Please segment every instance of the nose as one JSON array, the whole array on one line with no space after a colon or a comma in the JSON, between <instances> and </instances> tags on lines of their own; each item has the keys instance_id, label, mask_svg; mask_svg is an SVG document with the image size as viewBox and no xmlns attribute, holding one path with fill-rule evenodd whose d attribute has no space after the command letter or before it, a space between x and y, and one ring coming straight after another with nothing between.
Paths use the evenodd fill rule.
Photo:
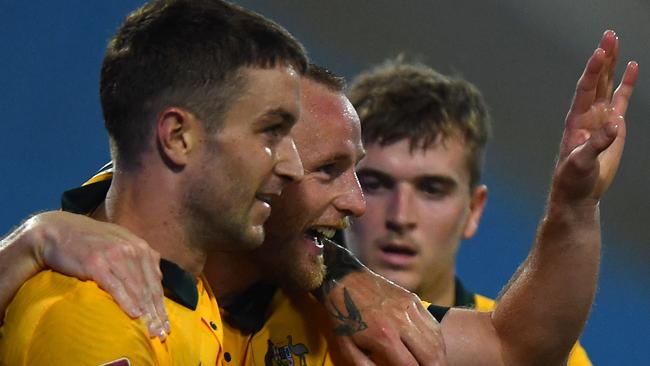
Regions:
<instances>
[{"instance_id":1,"label":"nose","mask_svg":"<svg viewBox=\"0 0 650 366\"><path fill-rule=\"evenodd\" d=\"M362 216L366 208L366 201L364 196L354 169L349 169L349 172L344 173L345 179L343 179L343 183L340 188L342 193L334 200L334 204L337 209L345 214L345 216L350 216L357 217Z\"/></svg>"},{"instance_id":2,"label":"nose","mask_svg":"<svg viewBox=\"0 0 650 366\"><path fill-rule=\"evenodd\" d=\"M397 184L391 193L390 200L386 209L386 220L385 225L388 230L401 233L414 229L417 225L416 213L412 203L414 196L413 192L407 187Z\"/></svg>"},{"instance_id":3,"label":"nose","mask_svg":"<svg viewBox=\"0 0 650 366\"><path fill-rule=\"evenodd\" d=\"M295 181L300 179L304 174L303 166L295 144L293 139L290 135L283 138L276 150L276 163L274 169L275 174L289 181Z\"/></svg>"}]
</instances>

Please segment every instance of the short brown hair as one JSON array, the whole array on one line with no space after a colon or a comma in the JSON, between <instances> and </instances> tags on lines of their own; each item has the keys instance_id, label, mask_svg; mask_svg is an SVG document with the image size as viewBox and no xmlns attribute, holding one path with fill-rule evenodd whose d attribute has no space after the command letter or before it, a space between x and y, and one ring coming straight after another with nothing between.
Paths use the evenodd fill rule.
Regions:
<instances>
[{"instance_id":1,"label":"short brown hair","mask_svg":"<svg viewBox=\"0 0 650 366\"><path fill-rule=\"evenodd\" d=\"M485 149L489 133L490 118L482 95L474 85L460 78L447 77L420 63L406 63L398 58L359 75L352 84L349 91L350 100L358 112L361 121L363 143L369 145L376 143L383 147L404 139L409 139L412 150L419 148L425 149L438 142L454 136L462 137L467 151L467 163L470 174L470 186L476 186L480 180Z\"/></svg>"},{"instance_id":2,"label":"short brown hair","mask_svg":"<svg viewBox=\"0 0 650 366\"><path fill-rule=\"evenodd\" d=\"M153 0L130 14L108 44L101 71L100 93L105 124L109 134L115 159L127 167L136 165L153 131L152 120L161 109L172 105L187 108L204 122L207 128L218 126L224 112L237 94L241 81L239 75L240 68L248 66L269 68L281 63L293 66L301 74L306 71L307 59L303 46L282 27L260 15L221 0Z\"/></svg>"},{"instance_id":3,"label":"short brown hair","mask_svg":"<svg viewBox=\"0 0 650 366\"><path fill-rule=\"evenodd\" d=\"M346 86L346 82L344 78L336 74L330 70L322 66L312 63L310 63L304 77L316 83L324 86L328 89L333 92L340 93L344 93Z\"/></svg>"}]
</instances>

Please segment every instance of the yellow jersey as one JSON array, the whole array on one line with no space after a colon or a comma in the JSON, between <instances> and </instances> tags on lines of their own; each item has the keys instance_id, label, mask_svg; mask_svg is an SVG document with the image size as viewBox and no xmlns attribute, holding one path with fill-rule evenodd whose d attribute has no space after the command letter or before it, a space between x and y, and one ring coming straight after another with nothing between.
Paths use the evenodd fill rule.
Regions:
<instances>
[{"instance_id":1,"label":"yellow jersey","mask_svg":"<svg viewBox=\"0 0 650 366\"><path fill-rule=\"evenodd\" d=\"M165 341L150 337L145 324L139 320L130 318L114 301L110 295L101 289L92 281L83 281L50 271L44 271L31 278L23 285L7 308L4 323L0 329L0 365L166 365L214 365L219 363L222 356L223 327L216 299L203 279L195 277L169 261L161 260L165 297L164 302L172 330ZM84 187L66 192L65 197L73 197L68 205L64 200L64 208L75 213L88 213L103 199L110 183L110 172L105 172L95 177Z\"/></svg>"}]
</instances>

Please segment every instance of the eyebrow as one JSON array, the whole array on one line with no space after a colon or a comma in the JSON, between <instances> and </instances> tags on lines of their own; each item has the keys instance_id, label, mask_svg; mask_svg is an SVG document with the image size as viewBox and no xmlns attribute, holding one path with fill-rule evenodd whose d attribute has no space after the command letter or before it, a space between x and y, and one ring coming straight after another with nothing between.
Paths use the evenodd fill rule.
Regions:
<instances>
[{"instance_id":1,"label":"eyebrow","mask_svg":"<svg viewBox=\"0 0 650 366\"><path fill-rule=\"evenodd\" d=\"M440 183L451 187L457 185L457 181L450 177L441 175L423 174L415 177L412 181L421 182L426 181ZM381 180L389 180L393 181L396 180L393 176L383 171L372 168L365 167L357 170L357 175L362 175L373 176Z\"/></svg>"},{"instance_id":2,"label":"eyebrow","mask_svg":"<svg viewBox=\"0 0 650 366\"><path fill-rule=\"evenodd\" d=\"M350 157L348 154L342 153L338 153L332 156L328 156L318 161L316 165L320 166L321 165L339 162L342 161L350 161Z\"/></svg>"},{"instance_id":3,"label":"eyebrow","mask_svg":"<svg viewBox=\"0 0 650 366\"><path fill-rule=\"evenodd\" d=\"M376 169L370 168L362 168L358 170L357 171L357 175L362 176L360 175L369 176L373 176L378 179L384 181L394 181L395 179L390 175L382 171Z\"/></svg>"},{"instance_id":4,"label":"eyebrow","mask_svg":"<svg viewBox=\"0 0 650 366\"><path fill-rule=\"evenodd\" d=\"M457 186L458 185L457 181L447 176L435 175L422 175L417 177L416 176L416 181L421 182L429 182L438 183L448 187L453 188Z\"/></svg>"},{"instance_id":5,"label":"eyebrow","mask_svg":"<svg viewBox=\"0 0 650 366\"><path fill-rule=\"evenodd\" d=\"M296 120L296 116L282 107L276 107L278 108L273 108L268 110L261 114L260 119L262 118L269 117L280 117L283 121L284 122L288 123L295 124Z\"/></svg>"}]
</instances>

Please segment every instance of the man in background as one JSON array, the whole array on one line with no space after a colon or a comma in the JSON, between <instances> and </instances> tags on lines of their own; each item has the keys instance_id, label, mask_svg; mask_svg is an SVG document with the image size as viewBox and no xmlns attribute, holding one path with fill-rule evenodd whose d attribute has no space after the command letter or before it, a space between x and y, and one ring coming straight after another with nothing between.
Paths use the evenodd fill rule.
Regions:
<instances>
[{"instance_id":1,"label":"man in background","mask_svg":"<svg viewBox=\"0 0 650 366\"><path fill-rule=\"evenodd\" d=\"M448 77L422 64L404 62L398 59L360 74L350 87L349 96L361 119L363 142L368 154L357 166L357 174L367 202L365 215L353 219L351 227L346 232L346 243L362 262L373 270L418 295L425 300L437 305L474 308L480 311L494 310L494 300L466 290L456 274L456 260L461 241L469 239L476 233L487 198L487 187L480 183L486 144L489 137L490 117L482 95L474 85L460 78ZM577 344L570 355L569 366L591 365L583 348Z\"/></svg>"}]
</instances>

